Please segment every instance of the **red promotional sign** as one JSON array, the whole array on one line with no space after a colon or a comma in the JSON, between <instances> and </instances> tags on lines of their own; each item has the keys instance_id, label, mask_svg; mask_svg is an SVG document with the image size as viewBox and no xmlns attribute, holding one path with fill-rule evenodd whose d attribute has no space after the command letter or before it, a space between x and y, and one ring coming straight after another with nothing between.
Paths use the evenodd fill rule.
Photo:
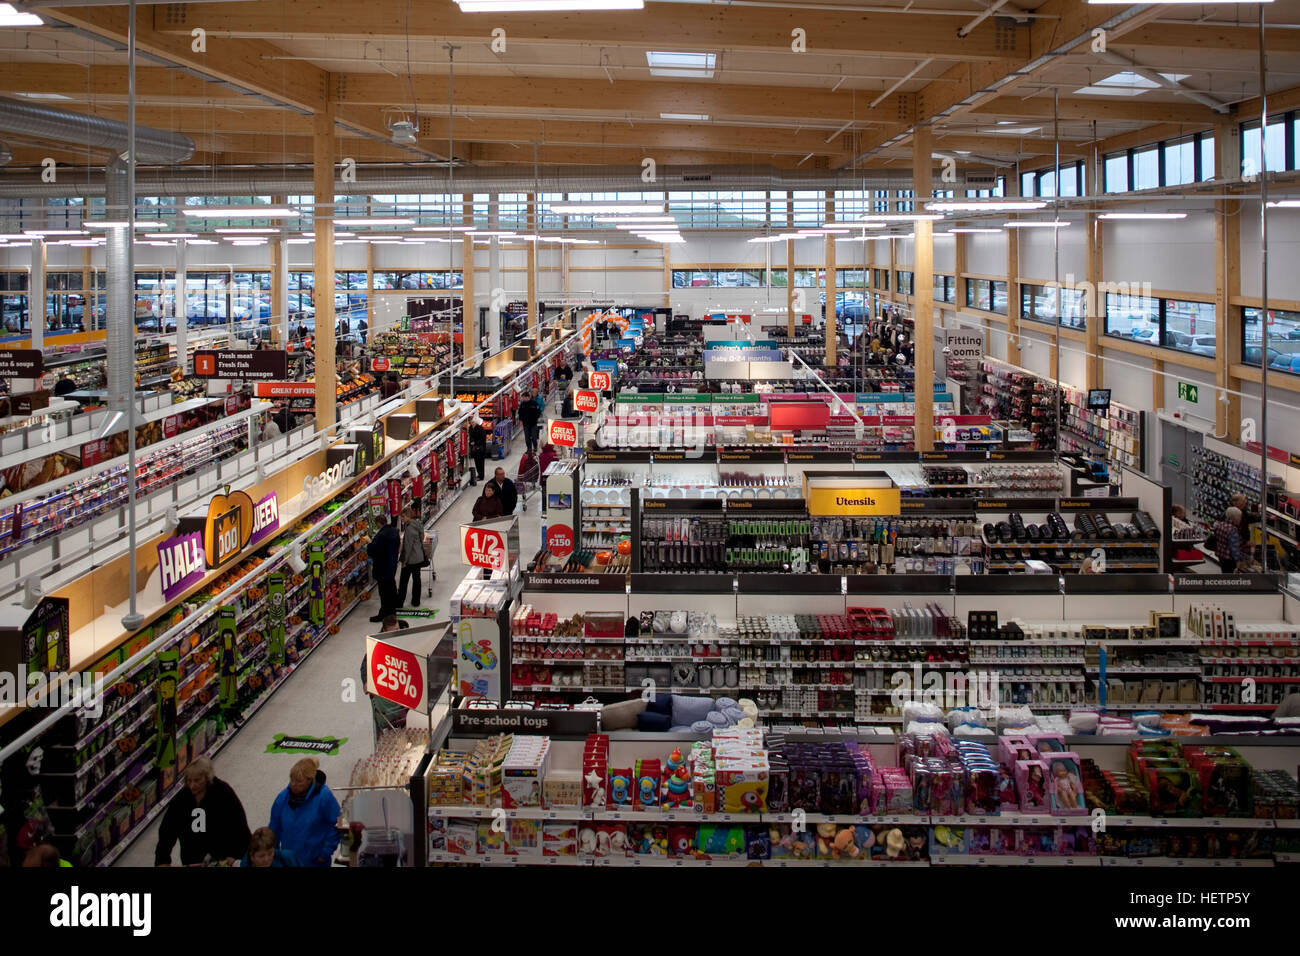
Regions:
<instances>
[{"instance_id":1,"label":"red promotional sign","mask_svg":"<svg viewBox=\"0 0 1300 956\"><path fill-rule=\"evenodd\" d=\"M575 447L577 443L577 430L573 423L562 421L551 421L548 432L551 443L563 447Z\"/></svg>"},{"instance_id":2,"label":"red promotional sign","mask_svg":"<svg viewBox=\"0 0 1300 956\"><path fill-rule=\"evenodd\" d=\"M557 557L566 557L574 552L574 534L571 526L560 524L548 527L546 540L547 548L551 554Z\"/></svg>"},{"instance_id":3,"label":"red promotional sign","mask_svg":"<svg viewBox=\"0 0 1300 956\"><path fill-rule=\"evenodd\" d=\"M459 452L462 457L468 454L468 433L467 429L462 429L459 436Z\"/></svg>"},{"instance_id":4,"label":"red promotional sign","mask_svg":"<svg viewBox=\"0 0 1300 956\"><path fill-rule=\"evenodd\" d=\"M374 696L414 709L419 708L425 693L424 669L421 660L412 652L376 640L370 655L368 668L370 691Z\"/></svg>"},{"instance_id":5,"label":"red promotional sign","mask_svg":"<svg viewBox=\"0 0 1300 956\"><path fill-rule=\"evenodd\" d=\"M599 404L599 396L598 392L589 390L579 390L575 392L574 401L574 407L581 412L595 412Z\"/></svg>"},{"instance_id":6,"label":"red promotional sign","mask_svg":"<svg viewBox=\"0 0 1300 956\"><path fill-rule=\"evenodd\" d=\"M177 415L167 417L163 421L163 434L165 438L171 438L178 434L181 416Z\"/></svg>"},{"instance_id":7,"label":"red promotional sign","mask_svg":"<svg viewBox=\"0 0 1300 956\"><path fill-rule=\"evenodd\" d=\"M109 443L107 439L98 439L82 444L80 452L81 464L83 468L90 467L104 461L108 455Z\"/></svg>"},{"instance_id":8,"label":"red promotional sign","mask_svg":"<svg viewBox=\"0 0 1300 956\"><path fill-rule=\"evenodd\" d=\"M239 410L239 400L238 396L233 395L226 397L225 406L226 415L235 415Z\"/></svg>"},{"instance_id":9,"label":"red promotional sign","mask_svg":"<svg viewBox=\"0 0 1300 956\"><path fill-rule=\"evenodd\" d=\"M495 570L505 567L507 551L505 541L502 535L496 531L480 528L462 527L462 552L463 562L469 566Z\"/></svg>"},{"instance_id":10,"label":"red promotional sign","mask_svg":"<svg viewBox=\"0 0 1300 956\"><path fill-rule=\"evenodd\" d=\"M372 371L381 372L387 372L390 368L390 360L386 357L376 357L371 360L371 367Z\"/></svg>"},{"instance_id":11,"label":"red promotional sign","mask_svg":"<svg viewBox=\"0 0 1300 956\"><path fill-rule=\"evenodd\" d=\"M254 393L257 398L315 398L315 384L313 380L305 382L259 382L254 384Z\"/></svg>"},{"instance_id":12,"label":"red promotional sign","mask_svg":"<svg viewBox=\"0 0 1300 956\"><path fill-rule=\"evenodd\" d=\"M424 488L422 476L417 474L412 480L412 495L416 500L424 498Z\"/></svg>"},{"instance_id":13,"label":"red promotional sign","mask_svg":"<svg viewBox=\"0 0 1300 956\"><path fill-rule=\"evenodd\" d=\"M399 514L401 510L401 482L397 479L389 479L387 482L387 495L388 511L390 516L395 516Z\"/></svg>"},{"instance_id":14,"label":"red promotional sign","mask_svg":"<svg viewBox=\"0 0 1300 956\"><path fill-rule=\"evenodd\" d=\"M590 375L590 386L593 390L600 391L607 391L612 388L610 372L597 372L593 371Z\"/></svg>"}]
</instances>

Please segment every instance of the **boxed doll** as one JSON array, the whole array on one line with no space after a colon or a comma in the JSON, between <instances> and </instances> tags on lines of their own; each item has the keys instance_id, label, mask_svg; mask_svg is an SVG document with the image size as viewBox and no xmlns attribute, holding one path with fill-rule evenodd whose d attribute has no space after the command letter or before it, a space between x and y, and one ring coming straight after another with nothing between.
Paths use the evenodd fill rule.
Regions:
<instances>
[{"instance_id":1,"label":"boxed doll","mask_svg":"<svg viewBox=\"0 0 1300 956\"><path fill-rule=\"evenodd\" d=\"M1081 765L1078 755L1073 752L1067 751L1063 753L1049 753L1043 755L1047 766L1047 784L1048 806L1055 814L1083 814L1087 812L1081 773Z\"/></svg>"},{"instance_id":2,"label":"boxed doll","mask_svg":"<svg viewBox=\"0 0 1300 956\"><path fill-rule=\"evenodd\" d=\"M1035 759L1033 760L1016 760L1015 765L1015 773L1016 789L1019 796L1021 810L1026 812L1043 811L1049 808L1047 789L1049 768L1045 760Z\"/></svg>"}]
</instances>

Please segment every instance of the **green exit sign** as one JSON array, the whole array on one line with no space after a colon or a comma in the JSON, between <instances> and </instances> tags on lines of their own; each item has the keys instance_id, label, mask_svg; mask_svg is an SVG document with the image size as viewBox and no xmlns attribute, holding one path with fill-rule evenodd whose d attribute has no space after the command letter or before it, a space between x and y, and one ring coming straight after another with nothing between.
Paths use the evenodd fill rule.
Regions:
<instances>
[{"instance_id":1,"label":"green exit sign","mask_svg":"<svg viewBox=\"0 0 1300 956\"><path fill-rule=\"evenodd\" d=\"M1178 382L1178 396L1179 400L1194 403L1198 403L1199 386L1184 382Z\"/></svg>"}]
</instances>

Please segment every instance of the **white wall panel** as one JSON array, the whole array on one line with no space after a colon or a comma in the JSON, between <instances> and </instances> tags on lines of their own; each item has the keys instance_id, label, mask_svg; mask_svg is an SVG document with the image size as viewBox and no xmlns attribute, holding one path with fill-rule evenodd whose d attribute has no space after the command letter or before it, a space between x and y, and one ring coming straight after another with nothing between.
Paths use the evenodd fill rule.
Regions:
<instances>
[{"instance_id":1,"label":"white wall panel","mask_svg":"<svg viewBox=\"0 0 1300 956\"><path fill-rule=\"evenodd\" d=\"M1183 221L1109 221L1103 223L1103 280L1109 282L1148 283L1154 289L1214 295L1215 290L1214 217L1207 213L1192 213Z\"/></svg>"},{"instance_id":2,"label":"white wall panel","mask_svg":"<svg viewBox=\"0 0 1300 956\"><path fill-rule=\"evenodd\" d=\"M967 272L973 274L1000 276L1005 275L1007 268L1007 238L1004 232L996 235L974 234L967 236Z\"/></svg>"},{"instance_id":3,"label":"white wall panel","mask_svg":"<svg viewBox=\"0 0 1300 956\"><path fill-rule=\"evenodd\" d=\"M1300 300L1300 271L1293 266L1300 260L1300 209L1276 209L1269 210L1269 299ZM1260 244L1260 219L1258 202L1243 203L1238 222L1241 233L1241 292L1243 296L1260 297L1262 285Z\"/></svg>"},{"instance_id":4,"label":"white wall panel","mask_svg":"<svg viewBox=\"0 0 1300 956\"><path fill-rule=\"evenodd\" d=\"M1075 281L1081 282L1086 279L1086 249L1087 231L1081 222L1076 222L1069 227L1061 229L1022 230L1019 239L1019 275L1028 279L1050 280L1059 274L1061 281L1066 282L1068 275L1073 274ZM1054 242L1059 242L1059 273L1056 271L1057 249ZM1052 233L1058 234L1055 240Z\"/></svg>"}]
</instances>

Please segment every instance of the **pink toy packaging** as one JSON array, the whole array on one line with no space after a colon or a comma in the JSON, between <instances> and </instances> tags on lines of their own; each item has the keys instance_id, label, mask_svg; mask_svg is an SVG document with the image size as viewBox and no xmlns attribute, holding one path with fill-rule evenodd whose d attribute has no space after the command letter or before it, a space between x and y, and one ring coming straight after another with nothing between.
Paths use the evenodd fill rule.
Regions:
<instances>
[{"instance_id":1,"label":"pink toy packaging","mask_svg":"<svg viewBox=\"0 0 1300 956\"><path fill-rule=\"evenodd\" d=\"M1055 813L1066 814L1083 814L1087 812L1081 773L1081 761L1075 752L1044 754L1047 767L1047 788L1049 808Z\"/></svg>"},{"instance_id":2,"label":"pink toy packaging","mask_svg":"<svg viewBox=\"0 0 1300 956\"><path fill-rule=\"evenodd\" d=\"M1016 789L1019 795L1019 806L1022 811L1043 811L1048 809L1047 781L1048 767L1043 760L1017 760L1014 765L1015 773Z\"/></svg>"},{"instance_id":3,"label":"pink toy packaging","mask_svg":"<svg viewBox=\"0 0 1300 956\"><path fill-rule=\"evenodd\" d=\"M997 760L1001 765L1010 769L1014 768L1015 761L1019 759L1030 759L1037 754L1025 735L1007 735L998 738Z\"/></svg>"},{"instance_id":4,"label":"pink toy packaging","mask_svg":"<svg viewBox=\"0 0 1300 956\"><path fill-rule=\"evenodd\" d=\"M1027 734L1028 740L1038 754L1059 753L1067 751L1066 744L1063 735L1051 733L1044 734L1038 733Z\"/></svg>"}]
</instances>

